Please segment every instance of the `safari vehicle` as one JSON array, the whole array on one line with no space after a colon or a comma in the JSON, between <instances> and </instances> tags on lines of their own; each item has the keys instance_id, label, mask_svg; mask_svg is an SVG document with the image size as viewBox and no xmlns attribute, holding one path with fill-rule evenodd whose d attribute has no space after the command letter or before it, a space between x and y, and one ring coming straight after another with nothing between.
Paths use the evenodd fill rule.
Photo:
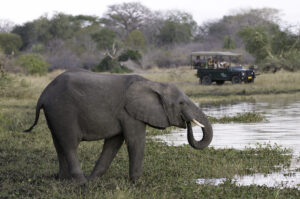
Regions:
<instances>
[{"instance_id":1,"label":"safari vehicle","mask_svg":"<svg viewBox=\"0 0 300 199\"><path fill-rule=\"evenodd\" d=\"M202 51L197 52L191 52L191 62L194 69L197 69L197 77L199 77L199 83L205 85L209 85L215 82L219 85L223 85L225 81L230 81L234 84L243 83L241 82L250 83L254 82L255 76L254 69L244 69L241 65L237 64L240 60L241 54L230 52L222 52Z\"/></svg>"}]
</instances>

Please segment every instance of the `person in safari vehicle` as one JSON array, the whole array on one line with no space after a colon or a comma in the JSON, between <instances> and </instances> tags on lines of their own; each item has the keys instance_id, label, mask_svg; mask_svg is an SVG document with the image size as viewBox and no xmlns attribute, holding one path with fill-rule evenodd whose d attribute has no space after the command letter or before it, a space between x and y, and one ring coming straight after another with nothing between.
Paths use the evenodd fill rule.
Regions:
<instances>
[{"instance_id":1,"label":"person in safari vehicle","mask_svg":"<svg viewBox=\"0 0 300 199\"><path fill-rule=\"evenodd\" d=\"M205 85L209 85L216 81L216 85L221 85L225 83L225 81L230 81L234 84L245 82L246 83L253 83L255 78L255 73L254 69L243 69L242 65L235 63L241 58L241 54L230 52L224 52L202 51L197 52L192 52L191 55L192 64L195 70L197 68L197 77L199 77L199 83ZM193 57L197 57L194 61ZM196 60L200 60L197 63Z\"/></svg>"}]
</instances>

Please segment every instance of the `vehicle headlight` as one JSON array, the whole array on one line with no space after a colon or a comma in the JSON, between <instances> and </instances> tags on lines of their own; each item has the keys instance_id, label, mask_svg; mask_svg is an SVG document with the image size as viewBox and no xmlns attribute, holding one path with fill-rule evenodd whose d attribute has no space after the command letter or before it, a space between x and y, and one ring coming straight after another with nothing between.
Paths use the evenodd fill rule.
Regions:
<instances>
[{"instance_id":1,"label":"vehicle headlight","mask_svg":"<svg viewBox=\"0 0 300 199\"><path fill-rule=\"evenodd\" d=\"M245 76L245 74L246 73L242 72L242 76Z\"/></svg>"}]
</instances>

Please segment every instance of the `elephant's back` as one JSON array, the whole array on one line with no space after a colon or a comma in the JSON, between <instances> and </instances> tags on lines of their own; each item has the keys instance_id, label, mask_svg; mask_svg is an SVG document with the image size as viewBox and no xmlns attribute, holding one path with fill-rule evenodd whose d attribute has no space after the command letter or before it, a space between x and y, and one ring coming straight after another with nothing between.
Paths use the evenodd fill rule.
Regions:
<instances>
[{"instance_id":1,"label":"elephant's back","mask_svg":"<svg viewBox=\"0 0 300 199\"><path fill-rule=\"evenodd\" d=\"M102 74L91 72L84 70L70 70L72 71L67 71L56 77L45 89L42 94L41 98L43 101L44 107L51 107L51 109L59 109L57 108L65 109L65 107L72 108L72 106L78 110L82 112L88 111L92 111L96 107L103 111L113 110L110 112L114 112L124 104L126 95L125 94L126 90L132 82L145 80L144 78L137 75L124 75Z\"/></svg>"},{"instance_id":2,"label":"elephant's back","mask_svg":"<svg viewBox=\"0 0 300 199\"><path fill-rule=\"evenodd\" d=\"M100 90L103 88L107 88L119 90L120 89L125 89L134 81L142 81L146 80L146 79L138 75L128 75L108 74L104 74L92 72L86 70L76 69L78 70L73 70L67 71L58 76L53 82L53 86L56 85L60 87L72 87L70 88L79 87L86 89L91 88Z\"/></svg>"}]
</instances>

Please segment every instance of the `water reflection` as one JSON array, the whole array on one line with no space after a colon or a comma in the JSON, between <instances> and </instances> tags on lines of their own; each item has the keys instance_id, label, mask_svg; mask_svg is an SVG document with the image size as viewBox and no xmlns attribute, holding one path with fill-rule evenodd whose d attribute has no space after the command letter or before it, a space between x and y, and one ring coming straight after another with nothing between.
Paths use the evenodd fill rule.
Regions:
<instances>
[{"instance_id":1,"label":"water reflection","mask_svg":"<svg viewBox=\"0 0 300 199\"><path fill-rule=\"evenodd\" d=\"M266 122L247 124L239 124L235 123L225 124L213 124L214 133L214 137L210 146L217 148L230 148L243 149L246 147L254 147L258 143L264 144L268 143L272 144L276 143L284 147L292 149L294 157L300 157L300 98L297 99L274 99L268 102L242 103L231 105L221 105L217 107L204 107L203 109L206 114L214 117L233 116L238 113L251 112L259 112L265 115L267 119ZM253 184L270 186L291 187L297 187L297 184L300 184L300 172L295 169L300 167L299 163L295 163L288 171L284 171L267 175L261 174L257 174L249 176L236 176L235 179L237 184L242 185L248 185ZM168 135L157 136L157 138L171 145L177 145L188 144L187 139L187 135L185 130L180 130ZM198 183L214 182L216 184L220 184L225 179L198 179ZM193 127L194 133L196 139L202 139L202 130L198 127Z\"/></svg>"},{"instance_id":2,"label":"water reflection","mask_svg":"<svg viewBox=\"0 0 300 199\"><path fill-rule=\"evenodd\" d=\"M271 187L284 188L296 188L300 190L300 172L296 170L298 166L299 168L299 164L296 159L293 159L292 162L291 166L289 169L283 170L280 172L276 172L269 174L263 174L259 173L251 175L244 176L240 176L236 175L232 180L236 185L243 186L255 185ZM196 179L196 183L200 184L204 184L213 185L217 186L224 183L227 179L226 178L222 178L202 179Z\"/></svg>"}]
</instances>

